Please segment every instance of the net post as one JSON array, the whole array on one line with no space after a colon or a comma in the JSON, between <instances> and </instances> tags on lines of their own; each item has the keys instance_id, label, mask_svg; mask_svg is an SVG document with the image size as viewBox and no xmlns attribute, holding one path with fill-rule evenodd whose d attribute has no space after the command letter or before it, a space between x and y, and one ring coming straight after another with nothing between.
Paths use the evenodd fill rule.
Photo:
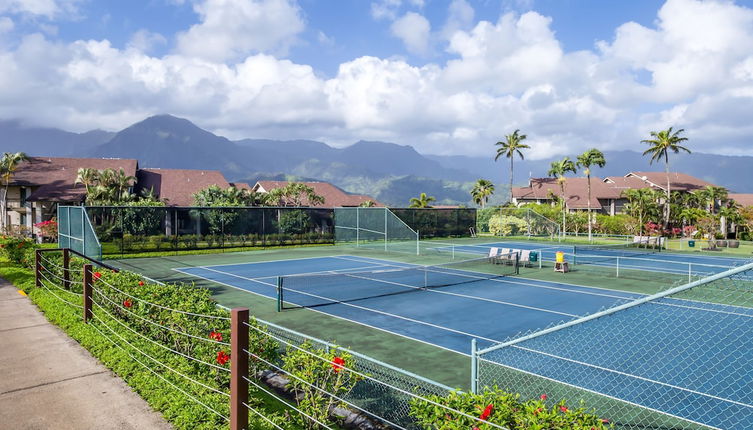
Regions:
<instances>
[{"instance_id":1,"label":"net post","mask_svg":"<svg viewBox=\"0 0 753 430\"><path fill-rule=\"evenodd\" d=\"M230 373L230 430L245 430L248 426L248 410L244 404L248 404L248 384L247 379L249 375L249 363L248 356L249 338L248 329L244 326L248 324L249 316L249 310L246 308L235 308L231 310L231 332Z\"/></svg>"},{"instance_id":2,"label":"net post","mask_svg":"<svg viewBox=\"0 0 753 430\"><path fill-rule=\"evenodd\" d=\"M478 388L478 352L477 341L474 337L471 340L471 383L470 385L472 394L477 394Z\"/></svg>"},{"instance_id":3,"label":"net post","mask_svg":"<svg viewBox=\"0 0 753 430\"><path fill-rule=\"evenodd\" d=\"M387 252L388 248L387 243L388 245L388 218L387 209L385 208L383 212L384 212L384 251Z\"/></svg>"},{"instance_id":4,"label":"net post","mask_svg":"<svg viewBox=\"0 0 753 430\"><path fill-rule=\"evenodd\" d=\"M359 245L360 227L360 216L359 207L356 207L356 247L360 246Z\"/></svg>"},{"instance_id":5,"label":"net post","mask_svg":"<svg viewBox=\"0 0 753 430\"><path fill-rule=\"evenodd\" d=\"M515 270L514 271L515 275L519 275L520 273L520 254L519 252L515 252L515 260L514 262L515 266Z\"/></svg>"},{"instance_id":6,"label":"net post","mask_svg":"<svg viewBox=\"0 0 753 430\"><path fill-rule=\"evenodd\" d=\"M543 251L544 250L540 249L538 255L538 263L539 269L542 269L543 267Z\"/></svg>"},{"instance_id":7,"label":"net post","mask_svg":"<svg viewBox=\"0 0 753 430\"><path fill-rule=\"evenodd\" d=\"M688 263L688 282L691 282L692 274L692 263Z\"/></svg>"},{"instance_id":8,"label":"net post","mask_svg":"<svg viewBox=\"0 0 753 430\"><path fill-rule=\"evenodd\" d=\"M63 273L64 285L63 285L66 290L70 289L70 269L69 271L70 265L70 253L68 247L63 250Z\"/></svg>"},{"instance_id":9,"label":"net post","mask_svg":"<svg viewBox=\"0 0 753 430\"><path fill-rule=\"evenodd\" d=\"M84 278L83 281L83 292L82 296L83 300L83 319L84 323L88 323L93 316L92 311L92 286L93 282L92 269L92 264L85 264L83 267Z\"/></svg>"},{"instance_id":10,"label":"net post","mask_svg":"<svg viewBox=\"0 0 753 430\"><path fill-rule=\"evenodd\" d=\"M616 259L616 277L619 278L620 263L620 259L619 255Z\"/></svg>"},{"instance_id":11,"label":"net post","mask_svg":"<svg viewBox=\"0 0 753 430\"><path fill-rule=\"evenodd\" d=\"M278 275L276 285L277 283L277 312L281 312L282 311L283 299L283 286L282 277Z\"/></svg>"},{"instance_id":12,"label":"net post","mask_svg":"<svg viewBox=\"0 0 753 430\"><path fill-rule=\"evenodd\" d=\"M37 287L41 287L41 250L37 249L36 251L35 249L35 286Z\"/></svg>"},{"instance_id":13,"label":"net post","mask_svg":"<svg viewBox=\"0 0 753 430\"><path fill-rule=\"evenodd\" d=\"M417 256L420 255L420 235L419 230L416 230L416 254Z\"/></svg>"}]
</instances>

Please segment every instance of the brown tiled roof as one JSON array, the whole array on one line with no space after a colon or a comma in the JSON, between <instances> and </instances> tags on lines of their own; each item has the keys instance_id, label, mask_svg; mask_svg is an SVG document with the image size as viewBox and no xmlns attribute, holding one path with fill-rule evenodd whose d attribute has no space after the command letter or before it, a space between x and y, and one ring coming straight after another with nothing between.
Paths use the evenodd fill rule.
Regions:
<instances>
[{"instance_id":1,"label":"brown tiled roof","mask_svg":"<svg viewBox=\"0 0 753 430\"><path fill-rule=\"evenodd\" d=\"M148 189L152 188L161 200L165 200L169 206L194 206L193 194L212 185L216 185L224 189L230 186L221 172L213 170L164 169L155 168L139 169L137 175L139 189Z\"/></svg>"},{"instance_id":2,"label":"brown tiled roof","mask_svg":"<svg viewBox=\"0 0 753 430\"><path fill-rule=\"evenodd\" d=\"M101 170L109 168L117 170L123 168L127 176L135 176L137 167L137 160L131 159L83 158L39 157L31 157L29 161L20 164L12 180L11 185L38 187L27 199L31 201L82 202L85 198L86 191L83 185L74 185L77 174L78 168L90 168Z\"/></svg>"},{"instance_id":3,"label":"brown tiled roof","mask_svg":"<svg viewBox=\"0 0 753 430\"><path fill-rule=\"evenodd\" d=\"M347 193L327 182L301 182L314 189L315 193L325 198L323 206L330 207L351 207L358 206L366 201L370 201L374 202L376 206L384 206L384 205L368 195L351 194ZM276 188L280 188L284 187L290 183L289 181L258 181L253 189L258 192L268 192ZM303 205L308 206L309 202L304 198Z\"/></svg>"},{"instance_id":4,"label":"brown tiled roof","mask_svg":"<svg viewBox=\"0 0 753 430\"><path fill-rule=\"evenodd\" d=\"M716 186L716 185L695 177L683 173L675 172L670 172L670 186L673 191L693 191L703 189L708 186ZM625 177L635 177L644 181L655 187L666 190L667 177L665 172L630 172Z\"/></svg>"},{"instance_id":5,"label":"brown tiled roof","mask_svg":"<svg viewBox=\"0 0 753 430\"><path fill-rule=\"evenodd\" d=\"M252 186L247 183L239 182L234 182L229 184L239 190L245 190L249 191L249 192L253 190Z\"/></svg>"},{"instance_id":6,"label":"brown tiled roof","mask_svg":"<svg viewBox=\"0 0 753 430\"><path fill-rule=\"evenodd\" d=\"M532 178L528 187L513 187L513 197L519 200L544 200L549 199L550 192L556 196L560 196L561 192L556 178ZM566 202L567 207L573 209L583 209L588 208L588 183L587 178L580 177L566 178L565 192L567 197ZM615 199L620 197L621 190L615 188L608 183L604 183L599 177L591 177L591 208L600 208L601 205L598 199Z\"/></svg>"},{"instance_id":7,"label":"brown tiled roof","mask_svg":"<svg viewBox=\"0 0 753 430\"><path fill-rule=\"evenodd\" d=\"M733 200L740 205L744 207L753 206L753 194L731 193L727 197Z\"/></svg>"},{"instance_id":8,"label":"brown tiled roof","mask_svg":"<svg viewBox=\"0 0 753 430\"><path fill-rule=\"evenodd\" d=\"M616 176L605 177L604 182L621 191L629 189L639 189L648 188L652 186L641 179L634 176L622 176L614 177Z\"/></svg>"}]
</instances>

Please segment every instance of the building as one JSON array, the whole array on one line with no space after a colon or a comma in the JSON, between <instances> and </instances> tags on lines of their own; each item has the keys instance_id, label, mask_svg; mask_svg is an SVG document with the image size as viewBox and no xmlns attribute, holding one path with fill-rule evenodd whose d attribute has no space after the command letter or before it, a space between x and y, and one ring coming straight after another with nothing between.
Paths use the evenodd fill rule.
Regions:
<instances>
[{"instance_id":1,"label":"building","mask_svg":"<svg viewBox=\"0 0 753 430\"><path fill-rule=\"evenodd\" d=\"M169 206L194 206L193 194L212 185L225 189L231 186L222 173L215 170L166 169L154 168L139 169L136 175L138 190L153 190L157 197Z\"/></svg>"},{"instance_id":2,"label":"building","mask_svg":"<svg viewBox=\"0 0 753 430\"><path fill-rule=\"evenodd\" d=\"M600 213L612 215L622 212L627 200L624 196L625 190L651 188L666 191L667 179L665 172L630 172L623 176L612 176L602 179L591 176L591 209ZM531 178L527 187L513 187L513 203L517 205L528 203L554 203L561 194L559 184L556 178ZM566 178L566 207L568 211L588 210L588 183L586 178L582 177ZM670 172L670 191L689 192L695 192L716 185L683 173Z\"/></svg>"},{"instance_id":3,"label":"building","mask_svg":"<svg viewBox=\"0 0 753 430\"><path fill-rule=\"evenodd\" d=\"M324 197L324 203L319 206L328 207L356 207L368 201L374 202L374 206L384 206L384 205L368 195L350 194L327 182L301 182L312 188L316 194ZM288 181L259 181L253 186L253 191L259 193L267 193L276 188L282 188L291 183ZM302 202L302 206L311 206L305 197Z\"/></svg>"},{"instance_id":4,"label":"building","mask_svg":"<svg viewBox=\"0 0 753 430\"><path fill-rule=\"evenodd\" d=\"M742 207L753 207L753 194L729 193L728 198L733 200Z\"/></svg>"},{"instance_id":5,"label":"building","mask_svg":"<svg viewBox=\"0 0 753 430\"><path fill-rule=\"evenodd\" d=\"M32 157L27 161L20 163L8 186L6 224L27 233L33 232L33 224L52 218L56 213L58 204L71 205L77 205L82 204L86 196L86 190L84 186L75 182L79 168L91 168L101 170L109 168L117 170L123 169L126 175L135 176L138 168L138 161L133 159L71 158L51 157Z\"/></svg>"}]
</instances>

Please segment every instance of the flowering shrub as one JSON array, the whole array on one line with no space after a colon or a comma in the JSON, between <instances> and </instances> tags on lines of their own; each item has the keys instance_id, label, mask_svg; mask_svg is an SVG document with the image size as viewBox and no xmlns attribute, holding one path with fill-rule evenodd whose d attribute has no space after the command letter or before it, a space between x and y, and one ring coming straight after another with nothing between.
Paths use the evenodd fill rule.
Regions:
<instances>
[{"instance_id":1,"label":"flowering shrub","mask_svg":"<svg viewBox=\"0 0 753 430\"><path fill-rule=\"evenodd\" d=\"M33 268L35 263L35 250L39 248L31 239L6 236L2 236L0 239L0 249L4 257L8 259L11 263L23 266L29 268Z\"/></svg>"},{"instance_id":2,"label":"flowering shrub","mask_svg":"<svg viewBox=\"0 0 753 430\"><path fill-rule=\"evenodd\" d=\"M55 219L50 220L41 222L33 225L38 229L38 235L48 240L56 240L58 233L58 225Z\"/></svg>"},{"instance_id":3,"label":"flowering shrub","mask_svg":"<svg viewBox=\"0 0 753 430\"><path fill-rule=\"evenodd\" d=\"M584 407L573 408L567 406L564 400L550 406L546 405L547 395L543 394L537 399L521 401L518 394L510 394L495 387L477 394L453 392L446 396L432 396L426 397L432 401L464 413L468 416L461 415L419 399L411 400L411 414L423 429L458 430L485 430L495 428L484 424L484 422L492 423L512 430L542 430L547 429L570 430L601 430L613 428L608 421L588 412Z\"/></svg>"},{"instance_id":4,"label":"flowering shrub","mask_svg":"<svg viewBox=\"0 0 753 430\"><path fill-rule=\"evenodd\" d=\"M296 394L296 400L300 409L310 416L321 422L327 422L330 410L334 407L339 405L339 401L328 395L324 394L322 390L336 395L341 398L351 391L357 382L363 378L349 370L353 368L354 362L352 356L344 351L335 349L328 351L313 347L309 341L297 348L289 347L283 357L283 369L291 375L289 385ZM313 429L319 427L317 423L306 420L300 423L302 427Z\"/></svg>"},{"instance_id":5,"label":"flowering shrub","mask_svg":"<svg viewBox=\"0 0 753 430\"><path fill-rule=\"evenodd\" d=\"M525 234L527 227L526 220L512 216L500 215L494 215L489 220L489 231L496 236L507 236L521 234Z\"/></svg>"}]
</instances>

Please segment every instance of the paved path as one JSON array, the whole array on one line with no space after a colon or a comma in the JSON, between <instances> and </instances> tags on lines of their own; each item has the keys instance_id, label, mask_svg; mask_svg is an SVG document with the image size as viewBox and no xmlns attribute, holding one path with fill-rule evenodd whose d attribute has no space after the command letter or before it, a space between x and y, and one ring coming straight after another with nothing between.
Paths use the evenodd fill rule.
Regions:
<instances>
[{"instance_id":1,"label":"paved path","mask_svg":"<svg viewBox=\"0 0 753 430\"><path fill-rule=\"evenodd\" d=\"M0 428L21 430L26 429L69 429L73 430L106 429L171 429L170 425L129 387L94 358L83 348L58 328L49 323L43 315L28 298L20 294L14 286L0 278Z\"/></svg>"}]
</instances>

